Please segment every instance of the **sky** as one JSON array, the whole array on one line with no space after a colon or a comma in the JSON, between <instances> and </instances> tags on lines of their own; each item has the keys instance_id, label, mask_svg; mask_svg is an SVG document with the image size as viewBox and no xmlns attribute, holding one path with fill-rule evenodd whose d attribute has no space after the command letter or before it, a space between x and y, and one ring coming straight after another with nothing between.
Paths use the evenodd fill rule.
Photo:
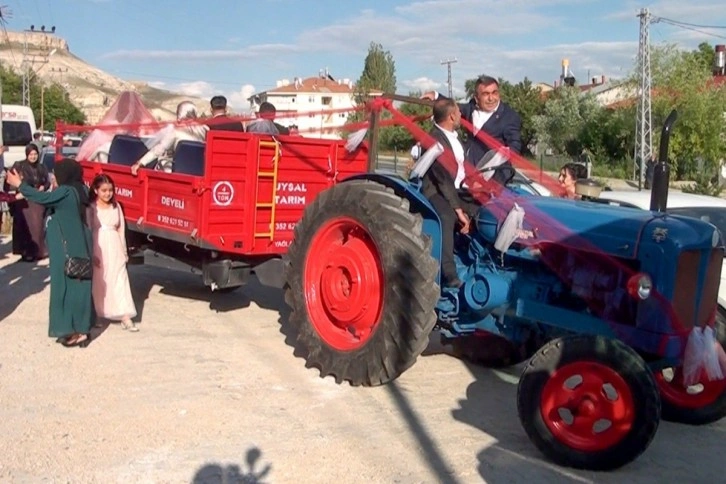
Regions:
<instances>
[{"instance_id":1,"label":"sky","mask_svg":"<svg viewBox=\"0 0 726 484\"><path fill-rule=\"evenodd\" d=\"M464 81L484 73L516 82L524 79L551 84L560 77L562 59L566 57L575 76L581 84L594 77L621 78L632 72L637 53L639 29L638 10L645 8L658 17L705 26L726 26L726 4L721 0L664 0L652 2L576 0L367 0L0 0L11 12L5 28L17 31L40 25L55 26L57 35L66 39L73 54L121 79L147 81L153 86L206 98L219 93L226 95L232 108L245 109L249 95L274 88L277 80L313 77L326 69L335 79L358 79L371 41L381 44L395 59L398 93L434 89L447 93L447 67L440 62L451 59L453 93L463 95ZM660 22L651 25L651 43L674 43L690 50L705 40L713 45L726 42L726 29L707 28L683 29Z\"/></svg>"}]
</instances>

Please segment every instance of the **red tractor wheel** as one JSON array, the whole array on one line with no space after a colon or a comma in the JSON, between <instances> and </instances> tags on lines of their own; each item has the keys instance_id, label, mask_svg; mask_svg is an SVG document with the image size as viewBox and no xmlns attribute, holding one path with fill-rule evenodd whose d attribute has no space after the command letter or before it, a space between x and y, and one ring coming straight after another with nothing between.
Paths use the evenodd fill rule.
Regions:
<instances>
[{"instance_id":1,"label":"red tractor wheel","mask_svg":"<svg viewBox=\"0 0 726 484\"><path fill-rule=\"evenodd\" d=\"M520 420L529 437L544 455L560 465L592 470L609 470L618 468L637 458L649 445L657 430L660 419L660 400L653 374L643 359L628 346L619 341L596 336L572 336L551 341L542 347L530 360L523 372L518 389L518 408Z\"/></svg>"},{"instance_id":2,"label":"red tractor wheel","mask_svg":"<svg viewBox=\"0 0 726 484\"><path fill-rule=\"evenodd\" d=\"M656 374L656 380L661 391L662 409L663 419L668 421L696 425L708 424L717 421L726 416L726 380L720 380L710 381L704 371L698 384L686 387L683 383L683 376L681 368L666 368ZM726 349L726 314L719 308L714 329L720 344Z\"/></svg>"},{"instance_id":3,"label":"red tractor wheel","mask_svg":"<svg viewBox=\"0 0 726 484\"><path fill-rule=\"evenodd\" d=\"M428 343L429 335L436 321L434 307L439 297L439 289L434 281L439 265L431 255L430 241L422 235L422 219L409 211L408 201L394 194L390 189L371 181L352 181L337 185L321 193L307 209L296 227L295 239L288 252L286 300L292 311L285 329L295 341L295 345L310 367L318 368L322 377L333 375L337 382L348 381L353 385L379 385L394 379L413 364Z\"/></svg>"}]
</instances>

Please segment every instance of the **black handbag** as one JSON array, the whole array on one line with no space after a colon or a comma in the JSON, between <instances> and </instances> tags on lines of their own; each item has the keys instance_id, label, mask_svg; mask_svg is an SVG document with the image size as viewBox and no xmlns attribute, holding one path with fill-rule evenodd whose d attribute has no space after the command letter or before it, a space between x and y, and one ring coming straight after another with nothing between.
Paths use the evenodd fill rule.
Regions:
<instances>
[{"instance_id":1,"label":"black handbag","mask_svg":"<svg viewBox=\"0 0 726 484\"><path fill-rule=\"evenodd\" d=\"M66 239L64 238L60 222L58 225L64 248L65 259L64 268L64 272L66 276L72 279L85 280L92 280L93 264L91 258L81 257L72 257L68 255ZM83 235L83 240L89 254L92 253L88 247L87 240L84 233Z\"/></svg>"},{"instance_id":2,"label":"black handbag","mask_svg":"<svg viewBox=\"0 0 726 484\"><path fill-rule=\"evenodd\" d=\"M91 280L93 269L91 259L80 257L66 257L64 268L64 272L66 276L73 279L86 280Z\"/></svg>"}]
</instances>

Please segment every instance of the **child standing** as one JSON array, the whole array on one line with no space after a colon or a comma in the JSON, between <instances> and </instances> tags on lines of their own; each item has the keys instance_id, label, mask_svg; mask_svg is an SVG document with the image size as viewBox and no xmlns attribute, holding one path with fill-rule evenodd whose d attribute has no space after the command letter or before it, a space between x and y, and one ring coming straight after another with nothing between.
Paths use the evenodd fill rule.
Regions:
<instances>
[{"instance_id":1,"label":"child standing","mask_svg":"<svg viewBox=\"0 0 726 484\"><path fill-rule=\"evenodd\" d=\"M126 265L128 258L125 236L125 224L123 212L115 197L115 186L109 175L101 174L95 177L91 185L89 206L86 219L93 236L93 258L95 269L93 273L92 288L93 299L97 316L116 321L120 320L123 329L137 332L138 328L132 320L137 314L131 293Z\"/></svg>"}]
</instances>

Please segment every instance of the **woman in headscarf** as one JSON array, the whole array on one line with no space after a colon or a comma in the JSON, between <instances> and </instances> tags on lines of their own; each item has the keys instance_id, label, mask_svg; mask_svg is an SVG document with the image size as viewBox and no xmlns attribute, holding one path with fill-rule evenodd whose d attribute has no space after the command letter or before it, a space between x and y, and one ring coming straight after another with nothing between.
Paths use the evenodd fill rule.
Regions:
<instances>
[{"instance_id":1,"label":"woman in headscarf","mask_svg":"<svg viewBox=\"0 0 726 484\"><path fill-rule=\"evenodd\" d=\"M58 187L48 192L39 190L22 180L14 169L7 173L7 183L16 188L28 200L46 207L50 213L46 225L46 243L49 250L50 262L50 288L49 335L68 347L77 346L86 347L90 341L90 329L93 317L91 280L82 280L66 277L64 269L66 256L75 257L92 258L90 232L84 222L86 206L88 205L88 192L82 180L82 167L76 160L66 158L55 164L54 171Z\"/></svg>"},{"instance_id":2,"label":"woman in headscarf","mask_svg":"<svg viewBox=\"0 0 726 484\"><path fill-rule=\"evenodd\" d=\"M31 262L48 257L45 241L44 224L45 207L30 200L17 200L11 207L13 219L12 244L14 253L22 256L23 261ZM48 170L40 160L39 151L36 144L31 143L25 148L26 158L14 164L13 168L28 185L40 191L48 191L51 185Z\"/></svg>"}]
</instances>

